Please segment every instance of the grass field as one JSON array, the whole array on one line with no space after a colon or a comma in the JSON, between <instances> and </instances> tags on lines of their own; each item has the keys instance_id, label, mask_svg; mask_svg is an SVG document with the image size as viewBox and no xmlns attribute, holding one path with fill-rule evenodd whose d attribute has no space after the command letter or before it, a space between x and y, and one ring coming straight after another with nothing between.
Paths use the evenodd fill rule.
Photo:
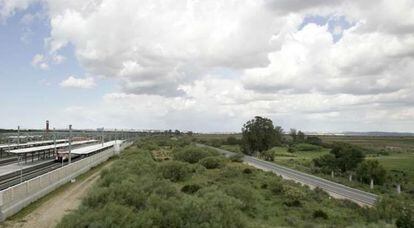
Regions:
<instances>
[{"instance_id":1,"label":"grass field","mask_svg":"<svg viewBox=\"0 0 414 228\"><path fill-rule=\"evenodd\" d=\"M414 137L410 136L405 137L387 136L389 137L383 136L319 136L325 143L340 142L344 142L363 147L368 149L385 150L391 152L414 152Z\"/></svg>"}]
</instances>

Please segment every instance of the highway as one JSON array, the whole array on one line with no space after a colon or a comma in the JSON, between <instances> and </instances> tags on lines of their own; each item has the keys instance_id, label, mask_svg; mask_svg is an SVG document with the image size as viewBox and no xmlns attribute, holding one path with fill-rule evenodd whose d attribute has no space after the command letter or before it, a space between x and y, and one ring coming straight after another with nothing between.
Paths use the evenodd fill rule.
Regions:
<instances>
[{"instance_id":1,"label":"highway","mask_svg":"<svg viewBox=\"0 0 414 228\"><path fill-rule=\"evenodd\" d=\"M331 181L312 175L297 171L274 163L261 160L254 157L245 155L243 159L244 162L250 165L260 169L273 172L281 176L286 179L290 179L303 184L307 185L311 187L318 187L326 191L332 196L336 198L344 198L352 201L360 205L369 206L373 206L378 198L378 196L374 194L356 189L340 184ZM201 144L197 144L197 146L204 147L208 147L216 150L221 153L225 154L227 156L234 155L235 153L221 149Z\"/></svg>"}]
</instances>

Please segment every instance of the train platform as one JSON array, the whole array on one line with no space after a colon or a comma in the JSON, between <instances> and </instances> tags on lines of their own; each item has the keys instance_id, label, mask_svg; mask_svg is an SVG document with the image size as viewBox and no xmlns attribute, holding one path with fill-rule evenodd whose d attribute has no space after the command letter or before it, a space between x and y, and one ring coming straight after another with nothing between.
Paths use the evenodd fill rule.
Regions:
<instances>
[{"instance_id":1,"label":"train platform","mask_svg":"<svg viewBox=\"0 0 414 228\"><path fill-rule=\"evenodd\" d=\"M54 144L54 140L46 140L44 141L37 141L25 143L17 144L16 143L12 144L0 144L0 150L4 150L21 148L37 146L42 145ZM69 140L67 139L59 139L55 141L57 142L55 143L59 143L66 142Z\"/></svg>"}]
</instances>

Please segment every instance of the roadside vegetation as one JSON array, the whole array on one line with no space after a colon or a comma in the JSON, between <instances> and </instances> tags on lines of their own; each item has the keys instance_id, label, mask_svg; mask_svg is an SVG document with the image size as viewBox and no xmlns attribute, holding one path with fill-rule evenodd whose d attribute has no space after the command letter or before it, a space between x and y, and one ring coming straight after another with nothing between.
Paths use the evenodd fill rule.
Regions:
<instances>
[{"instance_id":1,"label":"roadside vegetation","mask_svg":"<svg viewBox=\"0 0 414 228\"><path fill-rule=\"evenodd\" d=\"M276 227L280 226L313 227L326 226L333 227L356 226L388 226L398 221L405 223L399 216L402 205L389 208L381 203L375 208L363 208L349 201L332 199L320 189L313 190L290 181L283 180L272 173L258 170L241 163L240 157L235 156L227 158L210 149L197 147L184 137L180 138L160 137L150 137L141 141L121 154L109 170L105 171L98 182L83 201L79 209L72 212L63 219L58 227ZM405 218L409 220L410 210ZM391 198L386 202L396 200Z\"/></svg>"},{"instance_id":2,"label":"roadside vegetation","mask_svg":"<svg viewBox=\"0 0 414 228\"><path fill-rule=\"evenodd\" d=\"M333 140L332 136L326 141L320 136L308 136L294 128L285 133L282 128L274 125L271 120L260 117L256 117L244 125L241 135L220 136L216 135L207 140L207 144L231 151L242 153L280 164L356 188L378 194L383 198L391 197L395 200L400 200L402 204L409 208L413 206L414 200L414 166L413 141L398 137L385 138L379 137L385 141L375 140L369 144L368 140L373 137L361 137L360 141L354 137L350 140L346 137L340 137L338 141ZM398 146L400 141L402 145Z\"/></svg>"}]
</instances>

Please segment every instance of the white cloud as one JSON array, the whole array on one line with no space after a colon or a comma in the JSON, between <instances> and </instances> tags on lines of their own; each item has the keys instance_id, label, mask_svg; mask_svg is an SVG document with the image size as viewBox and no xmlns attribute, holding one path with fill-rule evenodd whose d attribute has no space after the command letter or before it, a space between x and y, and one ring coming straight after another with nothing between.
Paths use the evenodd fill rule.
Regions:
<instances>
[{"instance_id":1,"label":"white cloud","mask_svg":"<svg viewBox=\"0 0 414 228\"><path fill-rule=\"evenodd\" d=\"M49 69L49 64L48 66L47 60L45 56L41 54L36 54L33 58L31 63L33 67L39 68L40 69L45 70Z\"/></svg>"},{"instance_id":2,"label":"white cloud","mask_svg":"<svg viewBox=\"0 0 414 228\"><path fill-rule=\"evenodd\" d=\"M0 0L0 21L7 19L7 17L9 17L14 14L15 14L16 11L20 10L24 10L28 8L30 4L35 2L39 0Z\"/></svg>"},{"instance_id":3,"label":"white cloud","mask_svg":"<svg viewBox=\"0 0 414 228\"><path fill-rule=\"evenodd\" d=\"M287 127L327 130L375 130L376 126L384 130L412 130L413 122L414 88L414 2L410 0L381 1L267 0L251 0L220 1L126 0L121 3L115 0L85 1L78 0L68 1L44 0L50 21L51 31L46 41L48 56L36 55L32 62L35 67L48 68L48 63L59 63L66 59L58 54L67 45L73 46L76 57L88 75L96 75L116 79L120 84L119 90L104 96L102 103L93 108L102 116L94 124L101 124L116 119L118 124L127 123L150 128L174 126L194 130L239 130L241 123L255 115L264 115ZM340 19L330 32L328 26L310 23L299 29L308 16L319 16L329 18L345 18L352 26L343 26ZM62 86L90 88L95 86L93 78L77 78L73 76L62 82ZM4 18L18 10L27 8L28 0L21 3L10 3L1 11ZM89 107L67 108L69 114ZM83 111L89 118L82 121L85 125L95 113ZM335 43L332 35L342 37ZM83 115L75 118L81 122Z\"/></svg>"},{"instance_id":4,"label":"white cloud","mask_svg":"<svg viewBox=\"0 0 414 228\"><path fill-rule=\"evenodd\" d=\"M61 88L62 87L69 88L74 88L89 89L95 87L95 81L92 77L82 78L78 78L75 76L70 76L65 80L60 83Z\"/></svg>"}]
</instances>

